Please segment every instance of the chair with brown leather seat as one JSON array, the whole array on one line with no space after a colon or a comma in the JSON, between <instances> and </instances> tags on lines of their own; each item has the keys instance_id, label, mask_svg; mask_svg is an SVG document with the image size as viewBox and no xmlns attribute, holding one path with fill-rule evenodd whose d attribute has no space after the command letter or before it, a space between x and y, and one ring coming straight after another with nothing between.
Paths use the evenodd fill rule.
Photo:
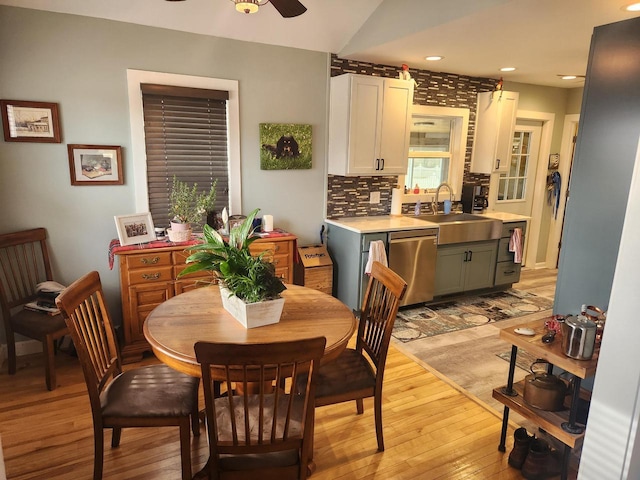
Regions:
<instances>
[{"instance_id":1,"label":"chair with brown leather seat","mask_svg":"<svg viewBox=\"0 0 640 480\"><path fill-rule=\"evenodd\" d=\"M307 479L313 431L315 382L317 369L325 348L326 338L319 337L306 340L258 344L238 344L199 342L195 343L196 358L201 365L205 399L210 455L207 467L210 479L252 479L271 480ZM220 381L227 394L215 399L214 393L213 381ZM298 392L291 391L300 383L305 384ZM298 377L304 377L304 381L298 383Z\"/></svg>"},{"instance_id":2,"label":"chair with brown leather seat","mask_svg":"<svg viewBox=\"0 0 640 480\"><path fill-rule=\"evenodd\" d=\"M82 366L92 411L94 432L94 480L102 479L103 463L103 429L113 428L111 447L119 447L122 427L147 427L178 426L180 431L181 464L183 480L191 479L190 425L195 436L199 436L198 399L199 379L178 372L161 363L122 371L120 354L112 323L107 308L98 272L93 271L80 278L62 292L55 301L62 312L68 326Z\"/></svg>"},{"instance_id":3,"label":"chair with brown leather seat","mask_svg":"<svg viewBox=\"0 0 640 480\"><path fill-rule=\"evenodd\" d=\"M53 276L46 239L46 231L43 227L0 235L0 302L8 349L8 372L11 376L16 373L17 366L15 336L17 334L42 342L44 352L46 385L49 390L56 389L55 356L57 341L69 332L61 315L50 316L45 313L31 311L23 308L24 305L35 300L37 296L36 288L39 283L53 280Z\"/></svg>"},{"instance_id":4,"label":"chair with brown leather seat","mask_svg":"<svg viewBox=\"0 0 640 480\"><path fill-rule=\"evenodd\" d=\"M390 269L374 261L370 278L363 302L357 334L355 349L347 348L336 360L321 366L318 375L316 393L316 407L356 400L358 415L363 413L363 398L374 397L375 426L379 451L384 451L382 420L382 390L385 365L391 336L399 304L407 288L406 282L398 275Z\"/></svg>"}]
</instances>

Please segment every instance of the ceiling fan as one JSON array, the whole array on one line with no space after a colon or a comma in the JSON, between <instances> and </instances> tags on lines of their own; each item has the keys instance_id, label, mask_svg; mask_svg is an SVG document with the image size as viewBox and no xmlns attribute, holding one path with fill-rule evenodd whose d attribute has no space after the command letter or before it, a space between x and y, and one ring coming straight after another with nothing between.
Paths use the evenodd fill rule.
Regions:
<instances>
[{"instance_id":1,"label":"ceiling fan","mask_svg":"<svg viewBox=\"0 0 640 480\"><path fill-rule=\"evenodd\" d=\"M307 11L307 8L297 0L231 0L235 5L237 11L248 14L257 12L261 6L271 3L281 15L283 18L290 18L298 16ZM183 0L166 0L169 1L185 1Z\"/></svg>"}]
</instances>

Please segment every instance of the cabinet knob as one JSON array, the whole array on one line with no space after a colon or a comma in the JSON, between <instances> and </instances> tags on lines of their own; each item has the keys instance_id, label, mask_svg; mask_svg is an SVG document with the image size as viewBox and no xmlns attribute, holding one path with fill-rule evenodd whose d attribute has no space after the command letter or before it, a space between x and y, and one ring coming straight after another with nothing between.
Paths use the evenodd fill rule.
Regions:
<instances>
[{"instance_id":1,"label":"cabinet knob","mask_svg":"<svg viewBox=\"0 0 640 480\"><path fill-rule=\"evenodd\" d=\"M156 264L159 262L160 258L160 257L157 256L153 258L149 258L143 257L140 259L141 263L148 265L149 264Z\"/></svg>"}]
</instances>

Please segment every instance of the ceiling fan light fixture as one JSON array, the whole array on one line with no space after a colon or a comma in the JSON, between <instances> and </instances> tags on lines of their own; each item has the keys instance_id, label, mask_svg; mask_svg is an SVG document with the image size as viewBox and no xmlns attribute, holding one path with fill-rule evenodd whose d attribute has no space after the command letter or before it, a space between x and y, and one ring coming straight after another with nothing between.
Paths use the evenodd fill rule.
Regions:
<instances>
[{"instance_id":1,"label":"ceiling fan light fixture","mask_svg":"<svg viewBox=\"0 0 640 480\"><path fill-rule=\"evenodd\" d=\"M259 7L265 3L260 3L260 0L233 0L235 4L236 9L238 12L247 14L256 13L259 9Z\"/></svg>"}]
</instances>

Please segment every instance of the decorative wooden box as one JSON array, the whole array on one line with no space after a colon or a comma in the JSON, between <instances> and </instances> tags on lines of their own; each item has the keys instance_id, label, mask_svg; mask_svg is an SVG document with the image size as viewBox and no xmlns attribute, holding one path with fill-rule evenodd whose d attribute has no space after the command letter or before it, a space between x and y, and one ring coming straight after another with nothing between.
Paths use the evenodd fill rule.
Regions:
<instances>
[{"instance_id":1,"label":"decorative wooden box","mask_svg":"<svg viewBox=\"0 0 640 480\"><path fill-rule=\"evenodd\" d=\"M294 284L312 288L331 295L333 283L333 263L329 255L325 245L298 246L299 257L300 261L294 265Z\"/></svg>"}]
</instances>

